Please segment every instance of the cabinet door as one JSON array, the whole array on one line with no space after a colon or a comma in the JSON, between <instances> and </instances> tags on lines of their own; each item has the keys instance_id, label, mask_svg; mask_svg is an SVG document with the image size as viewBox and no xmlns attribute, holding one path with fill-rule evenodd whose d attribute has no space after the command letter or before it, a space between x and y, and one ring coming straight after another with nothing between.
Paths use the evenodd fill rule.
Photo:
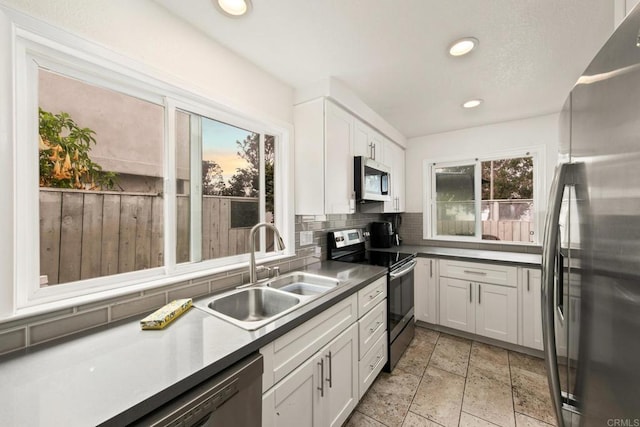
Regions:
<instances>
[{"instance_id":1,"label":"cabinet door","mask_svg":"<svg viewBox=\"0 0 640 427\"><path fill-rule=\"evenodd\" d=\"M372 158L373 151L369 137L370 129L366 124L355 118L354 132L353 149L353 156L361 156L369 158Z\"/></svg>"},{"instance_id":2,"label":"cabinet door","mask_svg":"<svg viewBox=\"0 0 640 427\"><path fill-rule=\"evenodd\" d=\"M394 195L397 199L397 210L400 212L405 212L405 150L401 147L393 144L394 148L394 154L393 173L392 177L394 184Z\"/></svg>"},{"instance_id":3,"label":"cabinet door","mask_svg":"<svg viewBox=\"0 0 640 427\"><path fill-rule=\"evenodd\" d=\"M476 326L476 334L508 342L517 343L517 288L481 283L477 283Z\"/></svg>"},{"instance_id":4,"label":"cabinet door","mask_svg":"<svg viewBox=\"0 0 640 427\"><path fill-rule=\"evenodd\" d=\"M543 349L542 329L541 308L541 274L540 270L534 269L523 269L523 280L521 288L522 302L521 306L522 310L521 315L523 340L522 345L539 350Z\"/></svg>"},{"instance_id":5,"label":"cabinet door","mask_svg":"<svg viewBox=\"0 0 640 427\"><path fill-rule=\"evenodd\" d=\"M474 285L472 282L444 277L440 277L440 324L446 326L456 329L466 331L471 333L475 333L476 327Z\"/></svg>"},{"instance_id":6,"label":"cabinet door","mask_svg":"<svg viewBox=\"0 0 640 427\"><path fill-rule=\"evenodd\" d=\"M415 270L414 292L415 310L415 314L416 320L424 321L429 323L438 324L437 305L438 284L437 273L437 260L429 258L417 258L417 264Z\"/></svg>"},{"instance_id":7,"label":"cabinet door","mask_svg":"<svg viewBox=\"0 0 640 427\"><path fill-rule=\"evenodd\" d=\"M322 380L321 375L321 363L324 363L319 355L315 355L291 373L269 391L263 395L262 409L263 413L263 427L286 427L293 426L310 427L322 425L323 417L323 398L319 389Z\"/></svg>"},{"instance_id":8,"label":"cabinet door","mask_svg":"<svg viewBox=\"0 0 640 427\"><path fill-rule=\"evenodd\" d=\"M325 365L324 372L325 376L324 381L326 405L325 414L327 418L323 425L336 426L341 426L355 408L359 400L358 389L358 331L357 324L353 324L326 347L322 353Z\"/></svg>"},{"instance_id":9,"label":"cabinet door","mask_svg":"<svg viewBox=\"0 0 640 427\"><path fill-rule=\"evenodd\" d=\"M384 213L403 212L405 208L405 156L404 149L389 140L384 140L386 165L391 168L390 189L391 200L384 203Z\"/></svg>"},{"instance_id":10,"label":"cabinet door","mask_svg":"<svg viewBox=\"0 0 640 427\"><path fill-rule=\"evenodd\" d=\"M350 153L353 139L355 118L351 114L332 103L327 101L325 113L325 191L325 214L344 214L355 213L355 203L353 189L353 157ZM320 158L313 161L321 161Z\"/></svg>"}]
</instances>

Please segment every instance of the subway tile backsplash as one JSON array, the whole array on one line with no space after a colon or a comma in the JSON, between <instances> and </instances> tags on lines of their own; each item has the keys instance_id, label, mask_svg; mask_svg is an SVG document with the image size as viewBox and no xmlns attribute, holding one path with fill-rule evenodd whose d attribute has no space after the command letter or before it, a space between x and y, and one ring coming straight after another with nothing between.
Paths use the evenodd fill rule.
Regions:
<instances>
[{"instance_id":1,"label":"subway tile backsplash","mask_svg":"<svg viewBox=\"0 0 640 427\"><path fill-rule=\"evenodd\" d=\"M181 281L174 284L66 309L22 319L0 323L0 355L18 351L42 343L48 342L96 327L128 318L137 317L141 318L168 302L178 298L197 297L233 288L248 281L248 270L244 268L213 275L205 276L188 281ZM327 215L323 221L317 221L313 217L295 216L295 229L296 255L284 261L273 262L267 266L271 267L278 266L282 274L326 259L327 231L347 227L363 228L372 221L380 220L383 216L378 213L358 213L350 215L343 214L335 215ZM313 231L313 244L300 247L299 231ZM320 247L320 256L316 255L316 247Z\"/></svg>"}]
</instances>

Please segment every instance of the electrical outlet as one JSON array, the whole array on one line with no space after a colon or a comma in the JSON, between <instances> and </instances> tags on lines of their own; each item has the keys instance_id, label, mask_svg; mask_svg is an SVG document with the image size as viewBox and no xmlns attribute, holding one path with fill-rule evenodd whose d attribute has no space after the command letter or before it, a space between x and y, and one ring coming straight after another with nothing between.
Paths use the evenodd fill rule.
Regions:
<instances>
[{"instance_id":1,"label":"electrical outlet","mask_svg":"<svg viewBox=\"0 0 640 427\"><path fill-rule=\"evenodd\" d=\"M314 250L314 256L318 258L321 257L321 248L320 246L316 246Z\"/></svg>"},{"instance_id":2,"label":"electrical outlet","mask_svg":"<svg viewBox=\"0 0 640 427\"><path fill-rule=\"evenodd\" d=\"M313 243L313 231L301 231L300 234L300 246L302 246L309 245Z\"/></svg>"}]
</instances>

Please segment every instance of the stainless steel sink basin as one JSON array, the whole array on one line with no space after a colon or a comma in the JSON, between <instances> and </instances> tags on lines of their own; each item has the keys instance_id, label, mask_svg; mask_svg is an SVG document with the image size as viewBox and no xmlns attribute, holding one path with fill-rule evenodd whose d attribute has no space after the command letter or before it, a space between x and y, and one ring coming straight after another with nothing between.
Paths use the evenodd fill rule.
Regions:
<instances>
[{"instance_id":1,"label":"stainless steel sink basin","mask_svg":"<svg viewBox=\"0 0 640 427\"><path fill-rule=\"evenodd\" d=\"M334 288L339 284L339 280L303 272L292 272L268 281L254 287L250 287L229 292L216 297L211 300L203 306L195 305L246 330L253 330L258 329L276 319L285 315Z\"/></svg>"},{"instance_id":2,"label":"stainless steel sink basin","mask_svg":"<svg viewBox=\"0 0 640 427\"><path fill-rule=\"evenodd\" d=\"M272 288L303 295L323 293L331 289L336 287L340 282L336 279L303 272L292 272L267 282L267 286Z\"/></svg>"},{"instance_id":3,"label":"stainless steel sink basin","mask_svg":"<svg viewBox=\"0 0 640 427\"><path fill-rule=\"evenodd\" d=\"M216 298L206 305L216 314L222 315L227 320L237 325L249 330L257 329L277 318L289 312L301 303L301 298L291 294L264 287L258 287L254 288L247 288L228 294Z\"/></svg>"}]
</instances>

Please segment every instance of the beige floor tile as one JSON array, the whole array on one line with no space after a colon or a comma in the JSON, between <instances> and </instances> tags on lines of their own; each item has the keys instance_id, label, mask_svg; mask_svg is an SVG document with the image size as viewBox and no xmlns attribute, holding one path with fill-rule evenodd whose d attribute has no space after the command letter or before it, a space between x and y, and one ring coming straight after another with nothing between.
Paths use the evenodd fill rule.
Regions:
<instances>
[{"instance_id":1,"label":"beige floor tile","mask_svg":"<svg viewBox=\"0 0 640 427\"><path fill-rule=\"evenodd\" d=\"M534 372L516 367L512 365L511 370L513 389L513 398L515 407L515 411L546 422L552 424L555 422L546 375L542 375Z\"/></svg>"},{"instance_id":2,"label":"beige floor tile","mask_svg":"<svg viewBox=\"0 0 640 427\"><path fill-rule=\"evenodd\" d=\"M473 342L471 350L469 363L470 369L474 368L482 372L486 376L501 381L510 386L511 386L509 364L509 359L507 350L497 347L477 342Z\"/></svg>"},{"instance_id":3,"label":"beige floor tile","mask_svg":"<svg viewBox=\"0 0 640 427\"><path fill-rule=\"evenodd\" d=\"M365 415L358 411L355 411L345 425L345 427L385 427L385 425Z\"/></svg>"},{"instance_id":4,"label":"beige floor tile","mask_svg":"<svg viewBox=\"0 0 640 427\"><path fill-rule=\"evenodd\" d=\"M552 425L541 421L523 414L517 412L515 413L516 423L516 427L552 427Z\"/></svg>"},{"instance_id":5,"label":"beige floor tile","mask_svg":"<svg viewBox=\"0 0 640 427\"><path fill-rule=\"evenodd\" d=\"M459 426L462 427L496 427L496 425L473 415L467 413L463 411L461 414Z\"/></svg>"},{"instance_id":6,"label":"beige floor tile","mask_svg":"<svg viewBox=\"0 0 640 427\"><path fill-rule=\"evenodd\" d=\"M422 377L435 346L432 342L421 337L420 338L417 333L416 336L411 343L399 361L397 367L403 370L419 377Z\"/></svg>"},{"instance_id":7,"label":"beige floor tile","mask_svg":"<svg viewBox=\"0 0 640 427\"><path fill-rule=\"evenodd\" d=\"M430 360L429 365L458 375L465 376L467 371L471 345L471 341L466 339L460 338L445 334L441 334L438 340L435 348Z\"/></svg>"},{"instance_id":8,"label":"beige floor tile","mask_svg":"<svg viewBox=\"0 0 640 427\"><path fill-rule=\"evenodd\" d=\"M419 341L430 343L435 345L440 335L440 333L436 331L420 327L416 327L415 332L415 339Z\"/></svg>"},{"instance_id":9,"label":"beige floor tile","mask_svg":"<svg viewBox=\"0 0 640 427\"><path fill-rule=\"evenodd\" d=\"M409 411L406 416L402 427L441 427L440 425L410 411Z\"/></svg>"},{"instance_id":10,"label":"beige floor tile","mask_svg":"<svg viewBox=\"0 0 640 427\"><path fill-rule=\"evenodd\" d=\"M410 408L412 412L444 426L457 426L458 424L464 390L465 378L446 371L428 365Z\"/></svg>"},{"instance_id":11,"label":"beige floor tile","mask_svg":"<svg viewBox=\"0 0 640 427\"><path fill-rule=\"evenodd\" d=\"M544 359L512 351L509 351L509 362L511 367L514 367L529 371L541 375L546 375L545 364Z\"/></svg>"},{"instance_id":12,"label":"beige floor tile","mask_svg":"<svg viewBox=\"0 0 640 427\"><path fill-rule=\"evenodd\" d=\"M366 415L388 426L400 426L407 412L418 387L420 378L412 374L406 372L396 367L391 374L385 373L381 373L364 397L356 409Z\"/></svg>"},{"instance_id":13,"label":"beige floor tile","mask_svg":"<svg viewBox=\"0 0 640 427\"><path fill-rule=\"evenodd\" d=\"M490 367L487 363L483 363L481 367L471 365L468 372L463 401L462 410L467 413L488 421L500 426L507 427L511 427L515 426L515 421L511 387L508 377L506 382L503 374L495 374L502 369Z\"/></svg>"}]
</instances>

